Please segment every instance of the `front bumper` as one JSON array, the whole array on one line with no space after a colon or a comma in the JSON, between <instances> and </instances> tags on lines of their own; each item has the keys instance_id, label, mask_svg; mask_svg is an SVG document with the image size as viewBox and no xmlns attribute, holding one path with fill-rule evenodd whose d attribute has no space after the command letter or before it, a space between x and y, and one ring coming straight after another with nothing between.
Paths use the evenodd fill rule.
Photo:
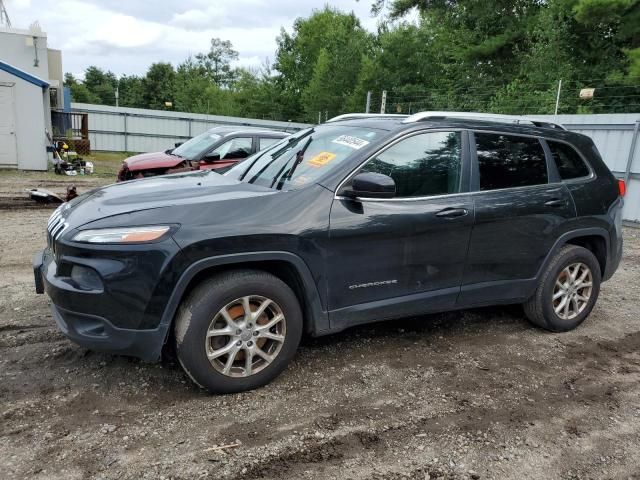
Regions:
<instances>
[{"instance_id":1,"label":"front bumper","mask_svg":"<svg viewBox=\"0 0 640 480\"><path fill-rule=\"evenodd\" d=\"M107 319L97 316L69 311L52 304L51 305L53 316L60 331L71 340L81 346L92 350L121 355L133 356L149 362L157 361L160 357L163 344L166 337L166 326L161 326L156 329L144 330L121 329L113 326Z\"/></svg>"},{"instance_id":2,"label":"front bumper","mask_svg":"<svg viewBox=\"0 0 640 480\"><path fill-rule=\"evenodd\" d=\"M76 288L57 275L57 266L48 249L34 254L33 265L36 293L47 293L52 301L51 305L53 316L60 331L75 343L89 349L114 354L133 356L148 361L158 361L167 336L168 324L159 323L153 328L127 328L116 325L104 316L102 312L108 312L109 308L104 308L111 300L106 292L88 292ZM90 309L91 313L77 309ZM131 310L131 316L135 317L135 312Z\"/></svg>"}]
</instances>

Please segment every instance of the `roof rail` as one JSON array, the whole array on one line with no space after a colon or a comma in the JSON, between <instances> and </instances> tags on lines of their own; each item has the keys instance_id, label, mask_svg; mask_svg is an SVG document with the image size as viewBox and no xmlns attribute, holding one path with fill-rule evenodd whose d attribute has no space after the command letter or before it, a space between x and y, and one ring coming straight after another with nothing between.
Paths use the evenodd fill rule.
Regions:
<instances>
[{"instance_id":1,"label":"roof rail","mask_svg":"<svg viewBox=\"0 0 640 480\"><path fill-rule=\"evenodd\" d=\"M472 112L457 112L435 111L427 111L414 114L405 119L402 123L412 123L420 121L440 119L466 119L493 122L523 124L531 124L536 127L560 129L565 130L567 129L560 124L526 117L522 116Z\"/></svg>"},{"instance_id":2,"label":"roof rail","mask_svg":"<svg viewBox=\"0 0 640 480\"><path fill-rule=\"evenodd\" d=\"M349 113L345 114L339 115L328 120L325 123L344 120L358 119L375 118L390 118L388 119L397 118L408 118L410 115L402 114L387 114L365 113Z\"/></svg>"}]
</instances>

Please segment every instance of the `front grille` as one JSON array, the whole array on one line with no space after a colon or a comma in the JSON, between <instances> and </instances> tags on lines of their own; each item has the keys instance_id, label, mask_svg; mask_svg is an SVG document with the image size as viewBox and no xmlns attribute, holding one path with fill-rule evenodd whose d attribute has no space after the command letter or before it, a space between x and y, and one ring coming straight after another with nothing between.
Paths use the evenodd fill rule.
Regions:
<instances>
[{"instance_id":1,"label":"front grille","mask_svg":"<svg viewBox=\"0 0 640 480\"><path fill-rule=\"evenodd\" d=\"M63 211L65 207L65 204L61 204L51 216L48 221L47 228L47 244L55 254L55 242L66 229L68 226L63 215Z\"/></svg>"}]
</instances>

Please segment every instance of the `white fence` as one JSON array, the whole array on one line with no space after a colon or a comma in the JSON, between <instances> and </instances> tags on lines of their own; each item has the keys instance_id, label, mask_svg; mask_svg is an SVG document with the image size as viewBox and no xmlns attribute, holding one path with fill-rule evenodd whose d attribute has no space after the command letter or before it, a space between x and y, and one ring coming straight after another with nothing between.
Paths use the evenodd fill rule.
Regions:
<instances>
[{"instance_id":1,"label":"white fence","mask_svg":"<svg viewBox=\"0 0 640 480\"><path fill-rule=\"evenodd\" d=\"M72 111L89 112L89 135L92 150L140 152L165 150L216 125L252 126L289 131L296 131L309 125L301 123L177 112L127 108L118 108L110 106L72 103ZM640 113L637 114L615 114L536 116L538 118L561 123L568 129L590 136L594 141L608 166L617 177L626 180L627 192L623 216L626 221L640 222Z\"/></svg>"},{"instance_id":2,"label":"white fence","mask_svg":"<svg viewBox=\"0 0 640 480\"><path fill-rule=\"evenodd\" d=\"M182 142L213 127L223 125L250 126L294 132L308 125L299 123L190 113L129 108L77 103L71 103L72 111L89 113L89 137L92 149L102 151L144 152L165 150L174 147L175 143Z\"/></svg>"}]
</instances>

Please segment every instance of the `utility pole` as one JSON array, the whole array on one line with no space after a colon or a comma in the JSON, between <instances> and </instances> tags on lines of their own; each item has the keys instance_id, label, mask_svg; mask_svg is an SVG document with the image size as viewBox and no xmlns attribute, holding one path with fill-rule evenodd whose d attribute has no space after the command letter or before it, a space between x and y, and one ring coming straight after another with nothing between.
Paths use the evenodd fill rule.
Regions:
<instances>
[{"instance_id":1,"label":"utility pole","mask_svg":"<svg viewBox=\"0 0 640 480\"><path fill-rule=\"evenodd\" d=\"M558 83L557 95L556 99L555 110L554 115L558 115L560 98L562 85L562 79L560 79Z\"/></svg>"},{"instance_id":2,"label":"utility pole","mask_svg":"<svg viewBox=\"0 0 640 480\"><path fill-rule=\"evenodd\" d=\"M119 106L119 77L117 77L117 80L115 92L115 105L117 109Z\"/></svg>"},{"instance_id":3,"label":"utility pole","mask_svg":"<svg viewBox=\"0 0 640 480\"><path fill-rule=\"evenodd\" d=\"M370 91L367 92L366 100L366 104L365 113L370 113L371 98L372 92Z\"/></svg>"},{"instance_id":4,"label":"utility pole","mask_svg":"<svg viewBox=\"0 0 640 480\"><path fill-rule=\"evenodd\" d=\"M320 110L318 113L318 124L321 124L322 123L322 119L321 118L322 113Z\"/></svg>"},{"instance_id":5,"label":"utility pole","mask_svg":"<svg viewBox=\"0 0 640 480\"><path fill-rule=\"evenodd\" d=\"M381 103L380 113L383 114L385 113L386 107L387 91L383 89Z\"/></svg>"}]
</instances>

